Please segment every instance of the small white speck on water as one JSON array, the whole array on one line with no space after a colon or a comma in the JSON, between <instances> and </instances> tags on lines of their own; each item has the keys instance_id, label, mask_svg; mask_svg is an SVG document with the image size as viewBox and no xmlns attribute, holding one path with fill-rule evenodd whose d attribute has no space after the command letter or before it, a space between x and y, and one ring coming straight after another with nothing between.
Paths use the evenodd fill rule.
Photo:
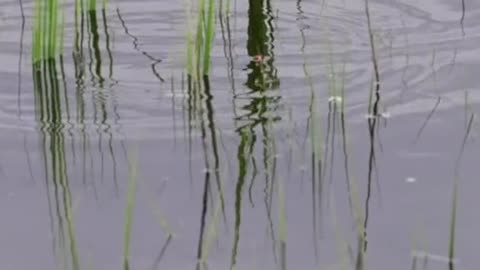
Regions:
<instances>
[{"instance_id":1,"label":"small white speck on water","mask_svg":"<svg viewBox=\"0 0 480 270\"><path fill-rule=\"evenodd\" d=\"M165 93L165 97L170 98L187 98L190 96L186 93L182 93L169 92Z\"/></svg>"},{"instance_id":2,"label":"small white speck on water","mask_svg":"<svg viewBox=\"0 0 480 270\"><path fill-rule=\"evenodd\" d=\"M433 261L435 261L445 263L449 263L458 264L459 262L459 260L455 258L452 258L452 259L447 256L438 255L438 254L427 253L423 251L419 251L415 250L412 253L412 257L417 258L427 259L427 258Z\"/></svg>"},{"instance_id":3,"label":"small white speck on water","mask_svg":"<svg viewBox=\"0 0 480 270\"><path fill-rule=\"evenodd\" d=\"M342 103L343 100L341 96L330 96L328 99L329 104L330 103L333 102L338 103L336 104Z\"/></svg>"},{"instance_id":4,"label":"small white speck on water","mask_svg":"<svg viewBox=\"0 0 480 270\"><path fill-rule=\"evenodd\" d=\"M381 117L386 118L390 118L391 116L390 112L383 112L382 114L381 112Z\"/></svg>"},{"instance_id":5,"label":"small white speck on water","mask_svg":"<svg viewBox=\"0 0 480 270\"><path fill-rule=\"evenodd\" d=\"M390 112L382 112L384 113L380 113L376 115L370 114L366 114L365 117L367 119L373 119L379 117L377 118L382 118L387 119L391 117L391 116Z\"/></svg>"},{"instance_id":6,"label":"small white speck on water","mask_svg":"<svg viewBox=\"0 0 480 270\"><path fill-rule=\"evenodd\" d=\"M416 178L412 177L408 177L404 180L408 183L414 183L418 180Z\"/></svg>"}]
</instances>

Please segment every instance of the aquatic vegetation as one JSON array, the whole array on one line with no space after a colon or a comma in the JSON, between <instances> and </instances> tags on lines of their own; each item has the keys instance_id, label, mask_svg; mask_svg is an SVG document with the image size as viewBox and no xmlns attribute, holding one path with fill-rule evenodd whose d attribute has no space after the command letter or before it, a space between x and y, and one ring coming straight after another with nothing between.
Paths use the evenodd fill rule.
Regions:
<instances>
[{"instance_id":1,"label":"aquatic vegetation","mask_svg":"<svg viewBox=\"0 0 480 270\"><path fill-rule=\"evenodd\" d=\"M318 269L324 267L324 249L337 245L337 260L344 269L367 269L368 242L379 241L378 221L370 216L384 217L376 207L381 201L379 172L385 162L390 162L388 173L398 173L397 159L389 159L391 151L383 151L382 142L405 139L419 146L439 123L430 120L443 113L444 105L457 104L456 93L443 89L442 73L457 73L453 63L446 72L442 53L453 47L436 35L432 60L422 49L432 44L414 42L392 46L397 34L417 34L418 28L404 24L381 30L374 11L385 7L369 0L364 0L365 14L321 1L280 1L278 11L274 0L250 0L237 6L234 0L187 0L171 9L153 1L141 3L161 9L162 16L144 7L131 11L137 2L120 1L114 10L108 8L108 0L35 0L32 53L33 93L20 94L26 77L22 76L23 24L18 69L18 129L24 129L24 146L32 182L37 163L28 154L27 136L35 132L42 158L55 258L60 269L79 270L87 266L82 248L90 235L76 235L77 226L84 224L76 220L73 187L93 193L99 205L110 199L99 182L111 176L115 182L113 198L122 200L108 205L124 214L119 226L123 233L116 260L127 270L138 264L129 257L137 252L132 243L137 243L133 228L145 221L143 215L136 215L137 197L151 191L150 210L159 221L160 238L152 240L159 250L152 250L152 269L161 268L160 261L172 249L189 250L192 264L199 270L212 267L249 268L251 245L259 245L260 263L284 270L298 259L291 249L298 244L306 244L305 258ZM459 255L457 231L460 220L460 160L475 119L472 108L465 106L465 120L448 122L466 129L451 186L451 213L444 220L449 223L448 256L430 254L423 245L413 253L413 270L420 259L449 263L452 269ZM428 79L434 79L433 88L440 93L425 119L416 115L413 135L398 125L386 125L391 121L403 125L405 118L393 118L381 108L384 104L399 106L428 95ZM175 186L166 204L159 205L156 185L150 190L139 190L138 164L127 157L123 139L139 142L154 153L141 164L152 182ZM394 184L420 187L425 178L416 172L409 173ZM119 195L121 184L117 184L117 169L128 167L127 191ZM177 194L193 200L186 213L176 214ZM282 10L286 4L297 7L296 21L301 39L292 34L292 10ZM167 158L173 172L157 171L157 158ZM391 31L388 51L378 46L384 31ZM105 171L105 151L110 151L113 172ZM410 73L398 58L402 51L407 51L407 66L412 63ZM214 57L222 48L215 43L223 41L224 59ZM467 18L462 0L461 28ZM183 128L184 141L177 140L178 128ZM196 235L180 239L184 229ZM118 160L117 147L123 152L126 160ZM148 71L131 71L144 64ZM186 64L178 66L177 60L183 56ZM398 87L411 92L397 95ZM218 22L222 40L216 39ZM23 101L27 103L25 112L19 107ZM0 175L4 169L4 160L0 160ZM310 177L304 188L304 175ZM466 93L465 102L474 97ZM350 236L343 235L342 225ZM25 16L21 0L21 17ZM384 77L381 69L386 60ZM404 9L401 16L410 16ZM421 21L421 11L415 19ZM165 132L174 137L164 138Z\"/></svg>"},{"instance_id":2,"label":"aquatic vegetation","mask_svg":"<svg viewBox=\"0 0 480 270\"><path fill-rule=\"evenodd\" d=\"M33 26L33 43L32 54L33 62L36 63L42 60L52 59L56 58L60 55L64 54L64 44L65 16L69 15L64 12L63 8L66 0L35 0L35 20ZM83 33L80 32L84 30L84 14L94 15L97 9L97 0L75 0L75 46L76 50L80 49ZM91 16L90 24L94 29L96 24L96 16ZM102 6L102 10L105 10L108 1L104 0ZM95 34L97 30L93 29L92 33ZM104 22L106 23L105 17Z\"/></svg>"},{"instance_id":3,"label":"aquatic vegetation","mask_svg":"<svg viewBox=\"0 0 480 270\"><path fill-rule=\"evenodd\" d=\"M35 22L33 28L33 42L32 53L33 63L38 63L43 60L55 59L63 53L63 32L64 28L63 19L64 14L61 9L61 4L60 0L44 0L46 1L37 0L35 3Z\"/></svg>"},{"instance_id":4,"label":"aquatic vegetation","mask_svg":"<svg viewBox=\"0 0 480 270\"><path fill-rule=\"evenodd\" d=\"M215 20L216 16L215 9L216 4L214 0L201 0L199 1L188 1L187 6L187 73L195 79L193 80L200 80L201 76L207 76L210 74L211 66L211 51L212 51L215 34ZM196 20L196 25L192 20Z\"/></svg>"},{"instance_id":5,"label":"aquatic vegetation","mask_svg":"<svg viewBox=\"0 0 480 270\"><path fill-rule=\"evenodd\" d=\"M69 170L65 138L62 128L64 124L65 115L62 108L68 104L65 91L64 82L65 77L63 65L63 59L60 57L58 61L55 59L50 59L37 63L33 63L35 108L35 114L40 124L42 147L42 156L44 164L45 181L50 213L55 213L55 218L52 214L50 217L52 238L55 239L54 250L61 256L60 260L64 264L70 264L74 270L80 270L80 259L77 242L74 217L73 197L70 188L70 183Z\"/></svg>"}]
</instances>

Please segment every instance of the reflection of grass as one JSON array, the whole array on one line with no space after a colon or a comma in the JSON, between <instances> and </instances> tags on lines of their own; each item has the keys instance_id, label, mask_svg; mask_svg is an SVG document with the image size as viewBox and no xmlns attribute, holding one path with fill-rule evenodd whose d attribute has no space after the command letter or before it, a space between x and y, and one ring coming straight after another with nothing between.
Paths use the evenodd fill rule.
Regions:
<instances>
[{"instance_id":1,"label":"reflection of grass","mask_svg":"<svg viewBox=\"0 0 480 270\"><path fill-rule=\"evenodd\" d=\"M287 270L287 249L286 251L287 245L287 221L286 206L285 189L283 181L280 179L278 187L279 221L279 238L280 248L279 246L280 252L280 262L281 270Z\"/></svg>"},{"instance_id":2,"label":"reflection of grass","mask_svg":"<svg viewBox=\"0 0 480 270\"><path fill-rule=\"evenodd\" d=\"M200 243L202 252L200 257L198 259L197 266L196 270L200 270L203 265L204 269L208 270L208 257L211 249L214 242L217 238L218 232L218 228L220 217L222 210L221 204L218 204L214 211L212 218L208 226L208 229L204 238L202 242ZM220 197L217 198L220 199Z\"/></svg>"},{"instance_id":3,"label":"reflection of grass","mask_svg":"<svg viewBox=\"0 0 480 270\"><path fill-rule=\"evenodd\" d=\"M353 262L356 270L366 269L366 265L365 261L366 255L366 229L368 217L368 206L369 195L367 195L367 202L364 209L360 200L359 190L353 176L355 175L350 172L351 167L349 157L348 137L349 133L347 132L345 80L346 72L346 66L345 61L341 67L340 72L337 72L336 64L334 58L332 43L329 37L331 32L328 17L325 17L325 28L328 34L327 35L325 44L329 53L328 56L328 66L327 71L329 98L328 103L329 109L325 145L323 169L324 176L328 167L330 170L330 176L329 185L332 181L332 178L334 157L333 152L335 148L334 138L336 133L335 128L335 122L340 121L341 136L344 164L348 201L358 240L357 252L355 260L351 257L351 251L349 246L339 230L335 210L335 198L334 194L329 192L330 196L328 201L333 211L333 222L335 227L339 249L339 254L342 259L342 264L345 265L349 262ZM319 187L325 183L323 175L320 180ZM370 169L369 176L368 194L370 194ZM371 150L370 157L372 158L374 152ZM375 63L375 71L379 71ZM340 120L335 116L339 114ZM331 143L329 146L329 136ZM371 141L372 146L374 141ZM326 163L329 159L329 164Z\"/></svg>"},{"instance_id":4,"label":"reflection of grass","mask_svg":"<svg viewBox=\"0 0 480 270\"><path fill-rule=\"evenodd\" d=\"M135 207L137 187L137 171L138 167L137 162L135 157L133 165L130 168L130 172L128 188L127 197L127 204L125 218L124 244L124 256L123 254L124 262L124 270L130 269L129 264L131 244L131 237L133 222L133 212Z\"/></svg>"},{"instance_id":5,"label":"reflection of grass","mask_svg":"<svg viewBox=\"0 0 480 270\"><path fill-rule=\"evenodd\" d=\"M62 100L62 96L66 96L64 85L59 79L64 78L62 57L59 64L54 58L34 64L34 85L35 107L36 115L41 125L41 129L45 176L50 212L56 211L55 219L51 214L52 230L53 236L55 239L55 227L58 227L59 241L60 246L64 247L68 245L72 266L74 270L80 270L80 262L77 244L73 211L72 198L66 154L66 146L63 129L64 125L64 114L62 107L67 105ZM53 200L50 199L51 192L53 192ZM65 238L64 230L66 231L68 238ZM50 183L53 183L52 190L50 188ZM58 251L63 253L63 249ZM61 75L58 71L62 71Z\"/></svg>"},{"instance_id":6,"label":"reflection of grass","mask_svg":"<svg viewBox=\"0 0 480 270\"><path fill-rule=\"evenodd\" d=\"M111 50L112 42L109 27L107 23L107 1L103 1L101 12L97 10L100 6L97 1L83 0L75 0L73 51L73 63L75 74L76 90L75 94L76 108L76 120L80 127L82 147L83 179L85 184L87 180L86 172L88 163L92 170L91 177L93 181L93 168L96 164L91 150L94 145L91 141L91 135L88 131L88 120L92 116L98 137L98 152L100 159L100 168L101 172L100 179L104 180L105 154L104 147L108 148L109 157L113 164L113 181L117 187L117 163L113 143L113 127L110 123L112 119L117 125L119 116L117 102L116 104L114 89L110 87L117 83L113 77L113 55ZM89 111L89 105L87 101L86 92L89 82L96 88L93 93L91 106L93 110ZM104 146L104 140L108 140L108 145ZM105 65L108 70L104 72ZM106 82L112 83L107 86ZM110 92L106 93L107 88ZM110 106L114 107L111 111Z\"/></svg>"},{"instance_id":7,"label":"reflection of grass","mask_svg":"<svg viewBox=\"0 0 480 270\"><path fill-rule=\"evenodd\" d=\"M466 131L461 145L460 152L457 159L454 170L455 171L454 176L454 181L452 197L452 211L450 221L450 227L449 250L449 259L450 269L453 269L453 265L455 257L456 228L457 218L458 197L459 181L460 166L461 158L465 149L466 144L475 118L475 114L472 114L468 123Z\"/></svg>"},{"instance_id":8,"label":"reflection of grass","mask_svg":"<svg viewBox=\"0 0 480 270\"><path fill-rule=\"evenodd\" d=\"M303 63L302 65L304 74L309 90L309 111L307 119L307 124L305 142L309 136L311 149L309 152L311 160L311 185L312 207L312 234L315 260L317 260L318 254L318 244L317 223L318 219L317 214L317 184L319 187L319 192L318 196L321 196L321 186L320 175L322 167L321 157L322 153L320 122L319 112L317 112L319 104L318 103L314 81L309 71L307 54L305 54L306 46L306 39L304 29L300 27L300 32L302 39L301 53L303 58ZM297 8L299 16L303 16L303 12L299 2Z\"/></svg>"},{"instance_id":9,"label":"reflection of grass","mask_svg":"<svg viewBox=\"0 0 480 270\"><path fill-rule=\"evenodd\" d=\"M186 61L187 77L187 85L188 137L189 153L191 151L192 139L191 135L192 129L192 125L198 124L201 134L201 142L205 166L204 187L202 202L202 213L200 223L200 230L199 241L197 249L197 270L202 267L207 268L207 260L211 242L215 237L217 230L218 215L221 211L224 221L226 222L224 198L221 175L221 160L218 149L218 137L217 130L215 126L215 113L209 77L211 66L210 60L212 51L215 31L215 6L216 4L214 0L203 0L197 1L189 0L186 7L187 13L187 30L186 34L187 44L187 57ZM207 231L206 220L208 208L208 199L211 198L211 176L215 177L220 204L214 212L213 220L210 226L210 230Z\"/></svg>"},{"instance_id":10,"label":"reflection of grass","mask_svg":"<svg viewBox=\"0 0 480 270\"><path fill-rule=\"evenodd\" d=\"M238 251L238 247L240 239L240 228L242 217L242 208L243 188L246 181L249 169L249 162L252 155L255 140L253 132L249 127L245 127L239 131L240 135L240 143L238 147L237 157L238 159L238 173L239 173L235 190L235 225L234 232L233 245L231 259L230 269L232 269L236 266Z\"/></svg>"},{"instance_id":11,"label":"reflection of grass","mask_svg":"<svg viewBox=\"0 0 480 270\"><path fill-rule=\"evenodd\" d=\"M245 95L235 94L233 102L242 104L241 109L235 119L237 126L236 130L240 138L237 155L238 163L238 174L235 192L235 227L231 260L231 269L235 266L237 261L241 230L243 193L248 174L252 174L249 186L249 197L251 205L254 206L252 195L252 189L255 182L255 178L259 172L254 154L255 149L259 147L258 143L262 143L261 147L262 157L262 172L265 184L263 190L266 213L269 235L272 241L272 249L275 261L277 263L277 245L272 214L274 188L276 180L276 166L277 162L275 140L273 124L281 118L275 114L281 98L272 91L280 85L274 63L274 37L273 16L269 0L249 1L248 22L248 33L247 48L248 54L252 59L247 66L249 70L245 84L249 89Z\"/></svg>"}]
</instances>

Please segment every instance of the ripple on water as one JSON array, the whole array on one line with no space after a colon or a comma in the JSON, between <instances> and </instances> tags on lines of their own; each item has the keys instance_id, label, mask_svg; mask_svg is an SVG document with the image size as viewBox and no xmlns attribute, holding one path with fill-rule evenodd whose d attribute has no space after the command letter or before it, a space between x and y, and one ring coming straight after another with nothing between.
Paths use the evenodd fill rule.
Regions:
<instances>
[{"instance_id":1,"label":"ripple on water","mask_svg":"<svg viewBox=\"0 0 480 270\"><path fill-rule=\"evenodd\" d=\"M106 37L103 29L99 29L103 73L106 74L111 63L113 71L103 87L98 87L94 72L84 79L83 98L91 103L86 108L102 107L105 102L117 119L98 120L96 116L87 114L83 116L86 123L106 122L114 125L121 123L126 128L157 136L159 131L171 135L172 117L172 102L165 98L170 76L174 75L177 86L181 84L182 64L185 60L185 8L179 1L166 6L153 1L142 1L142 5L149 5L149 10L140 9L133 1L117 1L107 12L110 47L106 47ZM298 119L306 118L309 90L304 69L313 80L316 91L328 88L327 82L331 76L330 60L336 64L335 71L337 80L344 77L346 82L346 102L354 109L366 103L372 72L369 39L363 3L328 2L323 9L319 2L307 1L301 7L292 2L282 1L275 5L279 12L273 12L275 65L279 72L281 94L296 113ZM460 76L456 69L469 69L461 63L478 56L479 28L478 18L468 14L478 13L478 7L471 7L466 15L463 36L458 20L451 19L461 14L459 7L445 2L432 8L432 4L421 4L406 2L382 2L372 1L372 25L375 36L382 79L383 100L387 103L405 105L421 96L448 93L448 88L436 92L433 85L457 87L463 84L455 76ZM248 6L242 2L237 7L235 21L229 27L234 59L225 60L224 39L226 33L217 33L213 57L212 94L217 116L223 119L224 128L229 128L226 120L234 117L234 107L243 106L241 101L235 106L235 97L250 91L244 85L248 71L244 69L250 60L245 49L247 41ZM21 20L16 1L2 1L1 59L10 64L0 66L2 73L8 72L12 88L17 70L19 33L18 25ZM4 92L2 99L2 111L3 126L12 128L16 126L16 91ZM33 99L32 92L24 86L22 90L22 103L24 107L24 118L34 119ZM23 75L31 71L28 65L31 30L27 26L25 36L25 52L23 64ZM73 43L72 18L67 18L66 44L69 50ZM65 55L67 77L74 81L73 66L70 54ZM232 84L225 66L231 60L237 94L230 90ZM32 21L33 2L25 2L26 21ZM180 114L185 102L176 100L173 105L175 111ZM450 69L449 76L439 76L436 71ZM97 59L86 59L87 65L95 66ZM328 99L327 91L320 91L323 102ZM75 95L69 90L70 102L75 103ZM341 70L342 61L346 64L345 74ZM152 64L155 70L161 78L153 73ZM152 61L145 53L157 59ZM35 127L31 121L26 126ZM427 110L422 107L415 111Z\"/></svg>"}]
</instances>

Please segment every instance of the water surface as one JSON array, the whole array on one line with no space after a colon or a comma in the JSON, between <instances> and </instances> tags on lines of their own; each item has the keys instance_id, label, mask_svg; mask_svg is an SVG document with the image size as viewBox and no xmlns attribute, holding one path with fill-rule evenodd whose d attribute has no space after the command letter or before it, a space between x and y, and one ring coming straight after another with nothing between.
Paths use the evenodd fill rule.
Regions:
<instances>
[{"instance_id":1,"label":"water surface","mask_svg":"<svg viewBox=\"0 0 480 270\"><path fill-rule=\"evenodd\" d=\"M364 1L231 1L232 12L217 14L211 72L197 100L186 75L186 7L182 1L113 1L105 7L85 14L80 25L75 26L73 2L66 1L65 53L60 61L50 62L45 70L36 69L31 61L34 2L0 0L0 166L0 260L4 269L124 269L123 249L129 174L138 166L138 190L134 212L130 269L235 269L363 269L406 269L415 265L429 269L476 269L478 249L480 218L474 206L479 203L476 158L479 153L477 109L479 103L477 70L480 66L480 4L445 1L369 1L370 25L369 29ZM455 265L448 264L454 181L458 184L455 251ZM373 37L380 83L376 89L370 33Z\"/></svg>"}]
</instances>

